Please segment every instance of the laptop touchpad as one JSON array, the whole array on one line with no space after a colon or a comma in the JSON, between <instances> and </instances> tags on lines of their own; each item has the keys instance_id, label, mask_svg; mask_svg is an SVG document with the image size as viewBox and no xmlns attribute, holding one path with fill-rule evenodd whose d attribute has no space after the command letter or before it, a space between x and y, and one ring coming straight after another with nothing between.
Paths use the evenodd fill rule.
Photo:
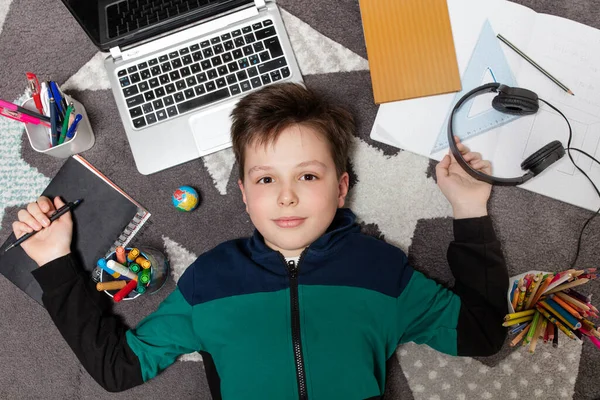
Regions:
<instances>
[{"instance_id":1,"label":"laptop touchpad","mask_svg":"<svg viewBox=\"0 0 600 400\"><path fill-rule=\"evenodd\" d=\"M189 123L198 149L201 154L207 154L211 149L225 145L230 143L230 131L231 123L230 114L235 104L222 104L213 110L207 110L191 117Z\"/></svg>"}]
</instances>

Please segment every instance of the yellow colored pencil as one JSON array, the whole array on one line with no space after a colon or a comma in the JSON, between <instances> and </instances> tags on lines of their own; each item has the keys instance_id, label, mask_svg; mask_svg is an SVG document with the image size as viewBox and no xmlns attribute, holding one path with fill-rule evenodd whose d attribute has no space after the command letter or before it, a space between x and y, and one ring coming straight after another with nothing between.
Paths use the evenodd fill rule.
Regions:
<instances>
[{"instance_id":1,"label":"yellow colored pencil","mask_svg":"<svg viewBox=\"0 0 600 400\"><path fill-rule=\"evenodd\" d=\"M586 283L590 280L587 278L583 278L581 279L577 279L573 281L565 283L554 288L546 292L545 294L550 294L565 290L566 289L575 287Z\"/></svg>"},{"instance_id":2,"label":"yellow colored pencil","mask_svg":"<svg viewBox=\"0 0 600 400\"><path fill-rule=\"evenodd\" d=\"M513 319L503 322L502 326L503 325L505 327L516 325L521 323L530 321L533 319L533 315L527 315L529 316L520 317L522 318Z\"/></svg>"},{"instance_id":3,"label":"yellow colored pencil","mask_svg":"<svg viewBox=\"0 0 600 400\"><path fill-rule=\"evenodd\" d=\"M544 301L540 301L539 304L540 305L545 308L548 312L558 318L558 319L572 330L578 329L576 327L565 318L556 310L547 303Z\"/></svg>"},{"instance_id":4,"label":"yellow colored pencil","mask_svg":"<svg viewBox=\"0 0 600 400\"><path fill-rule=\"evenodd\" d=\"M534 308L530 310L527 310L519 312L508 314L504 317L504 321L507 321L533 315L535 312Z\"/></svg>"},{"instance_id":5,"label":"yellow colored pencil","mask_svg":"<svg viewBox=\"0 0 600 400\"><path fill-rule=\"evenodd\" d=\"M524 309L526 310L530 308L531 307L531 303L539 286L539 285L542 275L543 274L539 273L534 276L531 283L527 289L526 295L524 301Z\"/></svg>"},{"instance_id":6,"label":"yellow colored pencil","mask_svg":"<svg viewBox=\"0 0 600 400\"><path fill-rule=\"evenodd\" d=\"M517 312L522 311L524 305L524 301L526 292L526 285L525 287L524 285L519 288L520 291L518 299L517 308L514 310Z\"/></svg>"},{"instance_id":7,"label":"yellow colored pencil","mask_svg":"<svg viewBox=\"0 0 600 400\"><path fill-rule=\"evenodd\" d=\"M571 339L576 340L578 339L572 332L559 321L547 312L544 308L539 305L536 305L536 309L546 318L552 323L556 326Z\"/></svg>"},{"instance_id":8,"label":"yellow colored pencil","mask_svg":"<svg viewBox=\"0 0 600 400\"><path fill-rule=\"evenodd\" d=\"M535 305L537 303L544 292L550 284L554 276L553 274L549 274L543 281L540 285L536 293L532 302L532 305Z\"/></svg>"}]
</instances>

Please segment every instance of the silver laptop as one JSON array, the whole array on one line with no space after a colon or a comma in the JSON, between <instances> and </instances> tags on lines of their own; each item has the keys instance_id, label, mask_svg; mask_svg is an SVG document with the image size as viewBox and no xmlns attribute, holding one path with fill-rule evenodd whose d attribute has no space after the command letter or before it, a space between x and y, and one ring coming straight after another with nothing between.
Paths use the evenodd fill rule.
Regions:
<instances>
[{"instance_id":1,"label":"silver laptop","mask_svg":"<svg viewBox=\"0 0 600 400\"><path fill-rule=\"evenodd\" d=\"M231 146L230 135L230 112L241 97L266 85L285 81L302 82L302 78L278 9L274 0L130 0L114 1L62 0L99 49L110 52L105 64L119 112L139 172L146 175L189 161Z\"/></svg>"}]
</instances>

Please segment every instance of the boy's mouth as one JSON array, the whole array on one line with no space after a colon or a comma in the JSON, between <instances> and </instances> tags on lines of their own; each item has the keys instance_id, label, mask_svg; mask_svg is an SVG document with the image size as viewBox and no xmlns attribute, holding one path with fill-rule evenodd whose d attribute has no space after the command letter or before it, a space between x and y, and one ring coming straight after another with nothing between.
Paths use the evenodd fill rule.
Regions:
<instances>
[{"instance_id":1,"label":"boy's mouth","mask_svg":"<svg viewBox=\"0 0 600 400\"><path fill-rule=\"evenodd\" d=\"M284 217L273 220L280 228L292 228L296 227L300 225L304 222L306 218L298 217Z\"/></svg>"}]
</instances>

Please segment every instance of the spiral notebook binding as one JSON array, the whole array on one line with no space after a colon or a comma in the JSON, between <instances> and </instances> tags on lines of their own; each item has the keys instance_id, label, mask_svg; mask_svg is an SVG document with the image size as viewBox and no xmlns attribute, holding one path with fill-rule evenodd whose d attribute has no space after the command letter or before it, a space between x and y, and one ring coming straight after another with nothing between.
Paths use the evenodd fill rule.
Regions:
<instances>
[{"instance_id":1,"label":"spiral notebook binding","mask_svg":"<svg viewBox=\"0 0 600 400\"><path fill-rule=\"evenodd\" d=\"M105 257L114 251L119 246L126 247L132 240L135 236L139 234L144 226L149 226L150 224L149 217L150 219L150 213L145 210L140 208L129 224L125 228L106 254Z\"/></svg>"}]
</instances>

